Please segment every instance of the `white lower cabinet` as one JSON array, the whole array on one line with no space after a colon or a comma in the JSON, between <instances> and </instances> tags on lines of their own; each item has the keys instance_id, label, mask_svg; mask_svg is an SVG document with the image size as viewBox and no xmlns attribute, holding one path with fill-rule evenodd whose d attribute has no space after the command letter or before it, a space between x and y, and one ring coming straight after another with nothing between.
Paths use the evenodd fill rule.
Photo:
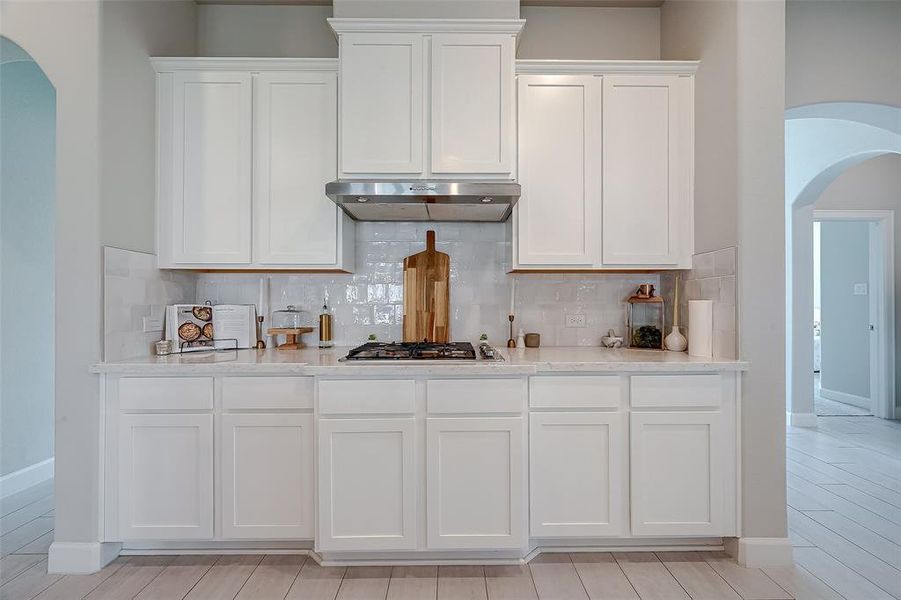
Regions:
<instances>
[{"instance_id":1,"label":"white lower cabinet","mask_svg":"<svg viewBox=\"0 0 901 600\"><path fill-rule=\"evenodd\" d=\"M213 414L120 414L119 419L119 507L119 535L122 540L200 540L213 538Z\"/></svg>"},{"instance_id":2,"label":"white lower cabinet","mask_svg":"<svg viewBox=\"0 0 901 600\"><path fill-rule=\"evenodd\" d=\"M724 413L719 411L699 412L632 412L631 417L630 437L631 479L631 516L632 534L643 536L714 536L734 534L734 524L726 524L726 502L735 502L734 482L729 484L725 475L726 457L734 457L734 450L727 445L734 445L734 438L726 440Z\"/></svg>"},{"instance_id":3,"label":"white lower cabinet","mask_svg":"<svg viewBox=\"0 0 901 600\"><path fill-rule=\"evenodd\" d=\"M309 414L261 414L238 413L221 415L221 449L222 537L230 539L312 539L314 534L313 442L313 416Z\"/></svg>"},{"instance_id":4,"label":"white lower cabinet","mask_svg":"<svg viewBox=\"0 0 901 600\"><path fill-rule=\"evenodd\" d=\"M532 537L595 537L628 535L628 502L627 471L628 467L627 416L624 412L549 412L531 414L530 421L530 531Z\"/></svg>"},{"instance_id":5,"label":"white lower cabinet","mask_svg":"<svg viewBox=\"0 0 901 600\"><path fill-rule=\"evenodd\" d=\"M430 549L501 549L522 547L524 540L524 465L523 426L521 417L481 417L477 418L428 418L427 423L427 544Z\"/></svg>"},{"instance_id":6,"label":"white lower cabinet","mask_svg":"<svg viewBox=\"0 0 901 600\"><path fill-rule=\"evenodd\" d=\"M318 472L319 524L316 548L321 551L360 550L396 550L415 549L417 481L415 470L415 420L409 418L318 419Z\"/></svg>"}]
</instances>

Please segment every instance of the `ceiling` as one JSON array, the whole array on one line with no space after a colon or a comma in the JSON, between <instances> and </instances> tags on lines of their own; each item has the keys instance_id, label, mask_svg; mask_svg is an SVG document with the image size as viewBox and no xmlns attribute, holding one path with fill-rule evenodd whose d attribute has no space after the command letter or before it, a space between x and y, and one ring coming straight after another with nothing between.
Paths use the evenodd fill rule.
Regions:
<instances>
[{"instance_id":1,"label":"ceiling","mask_svg":"<svg viewBox=\"0 0 901 600\"><path fill-rule=\"evenodd\" d=\"M520 0L521 6L547 6L570 7L630 7L634 8L653 7L660 7L665 0ZM256 5L332 5L332 0L194 0L198 4L223 4Z\"/></svg>"}]
</instances>

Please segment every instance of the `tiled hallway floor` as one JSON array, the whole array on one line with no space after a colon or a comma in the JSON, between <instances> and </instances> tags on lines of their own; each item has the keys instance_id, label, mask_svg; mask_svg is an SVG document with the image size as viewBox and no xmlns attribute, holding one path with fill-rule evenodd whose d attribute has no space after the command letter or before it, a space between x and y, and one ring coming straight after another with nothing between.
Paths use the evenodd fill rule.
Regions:
<instances>
[{"instance_id":1,"label":"tiled hallway floor","mask_svg":"<svg viewBox=\"0 0 901 600\"><path fill-rule=\"evenodd\" d=\"M821 417L819 430L789 429L787 436L789 526L797 561L795 567L763 570L741 568L726 556L715 553L607 553L542 555L525 567L378 567L324 568L300 555L156 556L122 557L95 575L52 576L46 573L46 553L53 535L52 485L44 484L3 500L0 522L0 600L182 600L388 599L519 600L670 600L766 600L796 598L800 600L840 600L901 599L901 424L868 417Z\"/></svg>"}]
</instances>

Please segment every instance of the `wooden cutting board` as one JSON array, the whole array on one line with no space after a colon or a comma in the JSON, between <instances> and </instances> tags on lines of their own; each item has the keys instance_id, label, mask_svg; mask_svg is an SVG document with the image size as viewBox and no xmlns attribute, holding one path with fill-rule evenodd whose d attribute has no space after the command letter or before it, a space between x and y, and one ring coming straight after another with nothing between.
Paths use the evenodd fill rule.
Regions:
<instances>
[{"instance_id":1,"label":"wooden cutting board","mask_svg":"<svg viewBox=\"0 0 901 600\"><path fill-rule=\"evenodd\" d=\"M404 301L403 342L447 342L449 338L449 255L435 250L435 232L430 230L427 234L425 251L404 258Z\"/></svg>"}]
</instances>

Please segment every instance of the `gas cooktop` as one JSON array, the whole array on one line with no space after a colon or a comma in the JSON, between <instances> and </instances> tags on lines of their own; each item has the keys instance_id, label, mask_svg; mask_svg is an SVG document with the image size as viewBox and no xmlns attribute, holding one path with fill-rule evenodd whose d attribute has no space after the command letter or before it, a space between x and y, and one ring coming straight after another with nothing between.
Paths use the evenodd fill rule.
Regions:
<instances>
[{"instance_id":1,"label":"gas cooktop","mask_svg":"<svg viewBox=\"0 0 901 600\"><path fill-rule=\"evenodd\" d=\"M476 360L476 353L472 344L468 342L435 343L425 342L370 342L349 351L344 360Z\"/></svg>"}]
</instances>

